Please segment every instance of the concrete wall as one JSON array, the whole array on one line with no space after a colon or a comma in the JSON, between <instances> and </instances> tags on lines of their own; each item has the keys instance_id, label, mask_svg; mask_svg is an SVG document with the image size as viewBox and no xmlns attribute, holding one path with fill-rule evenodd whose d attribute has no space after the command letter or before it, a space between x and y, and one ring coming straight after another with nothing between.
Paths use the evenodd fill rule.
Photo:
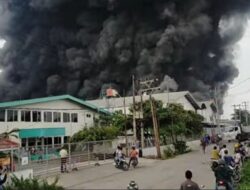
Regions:
<instances>
[{"instance_id":1,"label":"concrete wall","mask_svg":"<svg viewBox=\"0 0 250 190\"><path fill-rule=\"evenodd\" d=\"M150 147L148 148L144 148L143 151L143 156L155 156L157 155L156 148L154 147ZM198 150L200 147L200 140L194 140L196 141L191 141L187 142L187 146L193 150ZM167 145L159 147L161 148L161 152L163 156L163 152L166 147L169 147L173 149L173 145L171 144L172 145Z\"/></svg>"},{"instance_id":2,"label":"concrete wall","mask_svg":"<svg viewBox=\"0 0 250 190\"><path fill-rule=\"evenodd\" d=\"M16 122L7 122L7 112L5 112L5 122L0 122L0 133L11 130L11 129L16 128L22 129L41 128L54 128L61 127L65 128L66 132L66 136L69 136L80 130L85 127L88 127L93 126L94 118L94 117L98 117L98 114L87 108L79 105L67 100L57 100L59 101L54 101L43 103L34 104L26 105L19 107L13 107L8 109L11 110L18 110L18 121ZM41 122L33 122L31 116L31 122L25 122L21 121L21 110L25 110L26 109L28 110L41 111ZM44 122L44 117L43 113L46 111L53 112L60 112L61 114L61 122L48 122ZM63 123L63 117L62 112L69 113L77 113L78 115L78 122L76 123L71 122L67 123ZM92 117L87 117L87 114L91 116ZM52 120L53 121L53 117Z\"/></svg>"}]
</instances>

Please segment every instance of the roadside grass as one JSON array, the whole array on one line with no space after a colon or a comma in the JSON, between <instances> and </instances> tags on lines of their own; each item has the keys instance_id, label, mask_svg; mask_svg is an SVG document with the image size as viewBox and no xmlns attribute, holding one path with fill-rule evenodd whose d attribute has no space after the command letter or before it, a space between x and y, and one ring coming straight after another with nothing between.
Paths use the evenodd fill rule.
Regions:
<instances>
[{"instance_id":1,"label":"roadside grass","mask_svg":"<svg viewBox=\"0 0 250 190\"><path fill-rule=\"evenodd\" d=\"M249 190L250 188L250 160L249 160L245 162L243 166L242 172L241 173L242 177L238 187L238 190Z\"/></svg>"}]
</instances>

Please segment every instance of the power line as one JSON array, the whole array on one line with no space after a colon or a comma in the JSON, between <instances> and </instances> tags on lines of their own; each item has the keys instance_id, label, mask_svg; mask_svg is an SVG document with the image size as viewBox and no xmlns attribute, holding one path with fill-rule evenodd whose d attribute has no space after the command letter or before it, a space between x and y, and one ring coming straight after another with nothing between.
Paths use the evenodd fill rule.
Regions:
<instances>
[{"instance_id":1,"label":"power line","mask_svg":"<svg viewBox=\"0 0 250 190\"><path fill-rule=\"evenodd\" d=\"M248 77L248 78L241 81L237 84L229 88L229 89L233 89L244 83L250 79L250 77Z\"/></svg>"},{"instance_id":2,"label":"power line","mask_svg":"<svg viewBox=\"0 0 250 190\"><path fill-rule=\"evenodd\" d=\"M245 91L233 94L228 94L223 97L225 98L235 96L242 95L250 93L250 89L246 90L248 91Z\"/></svg>"}]
</instances>

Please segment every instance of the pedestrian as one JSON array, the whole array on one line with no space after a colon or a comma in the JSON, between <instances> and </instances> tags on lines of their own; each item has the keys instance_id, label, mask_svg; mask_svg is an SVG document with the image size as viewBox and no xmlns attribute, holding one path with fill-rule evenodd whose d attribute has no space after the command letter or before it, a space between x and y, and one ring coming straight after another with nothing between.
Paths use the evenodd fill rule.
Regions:
<instances>
[{"instance_id":1,"label":"pedestrian","mask_svg":"<svg viewBox=\"0 0 250 190\"><path fill-rule=\"evenodd\" d=\"M207 143L208 146L211 142L211 138L209 134L207 134L207 141L208 145Z\"/></svg>"},{"instance_id":2,"label":"pedestrian","mask_svg":"<svg viewBox=\"0 0 250 190\"><path fill-rule=\"evenodd\" d=\"M60 151L59 153L61 158L61 173L63 173L67 171L67 169L66 165L68 153L66 149L63 147Z\"/></svg>"},{"instance_id":3,"label":"pedestrian","mask_svg":"<svg viewBox=\"0 0 250 190\"><path fill-rule=\"evenodd\" d=\"M192 180L192 172L189 170L188 169L185 173L186 181L181 184L180 190L200 190L199 186L198 185L198 184L193 181Z\"/></svg>"},{"instance_id":4,"label":"pedestrian","mask_svg":"<svg viewBox=\"0 0 250 190\"><path fill-rule=\"evenodd\" d=\"M201 144L204 155L205 154L206 146L207 146L206 141L204 136L201 140Z\"/></svg>"},{"instance_id":5,"label":"pedestrian","mask_svg":"<svg viewBox=\"0 0 250 190\"><path fill-rule=\"evenodd\" d=\"M4 171L3 168L0 164L0 190L4 190L4 183L6 182L7 178L7 170L5 169ZM2 176L2 175L4 175L3 179Z\"/></svg>"}]
</instances>

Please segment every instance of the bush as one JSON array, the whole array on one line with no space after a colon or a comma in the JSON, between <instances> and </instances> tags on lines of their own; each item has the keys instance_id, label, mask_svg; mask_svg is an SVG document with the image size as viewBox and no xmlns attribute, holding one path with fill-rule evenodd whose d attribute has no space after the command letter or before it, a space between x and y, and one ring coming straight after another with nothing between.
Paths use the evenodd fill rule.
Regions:
<instances>
[{"instance_id":1,"label":"bush","mask_svg":"<svg viewBox=\"0 0 250 190\"><path fill-rule=\"evenodd\" d=\"M170 148L171 147L165 147L167 148L163 150L164 156L164 158L168 159L166 158L171 158L175 156L175 151Z\"/></svg>"},{"instance_id":2,"label":"bush","mask_svg":"<svg viewBox=\"0 0 250 190\"><path fill-rule=\"evenodd\" d=\"M24 178L19 179L15 176L14 175L11 179L11 183L5 187L5 190L64 190L64 188L60 186L57 186L58 178L56 178L56 180L51 184L47 184L49 183L45 180L40 180L36 178L32 179L22 179Z\"/></svg>"},{"instance_id":3,"label":"bush","mask_svg":"<svg viewBox=\"0 0 250 190\"><path fill-rule=\"evenodd\" d=\"M245 190L250 189L250 180L249 182L250 176L250 161L248 161L244 163L242 173L241 172L242 177L239 185L238 190Z\"/></svg>"},{"instance_id":4,"label":"bush","mask_svg":"<svg viewBox=\"0 0 250 190\"><path fill-rule=\"evenodd\" d=\"M177 141L174 143L172 144L174 145L176 154L181 154L189 152L191 150L188 150L188 146L187 146L185 141Z\"/></svg>"},{"instance_id":5,"label":"bush","mask_svg":"<svg viewBox=\"0 0 250 190\"><path fill-rule=\"evenodd\" d=\"M103 127L97 127L85 128L78 132L74 134L72 138L71 137L71 142L90 141L97 141L108 140L112 140L116 138L121 132L119 128L112 126L107 126Z\"/></svg>"}]
</instances>

